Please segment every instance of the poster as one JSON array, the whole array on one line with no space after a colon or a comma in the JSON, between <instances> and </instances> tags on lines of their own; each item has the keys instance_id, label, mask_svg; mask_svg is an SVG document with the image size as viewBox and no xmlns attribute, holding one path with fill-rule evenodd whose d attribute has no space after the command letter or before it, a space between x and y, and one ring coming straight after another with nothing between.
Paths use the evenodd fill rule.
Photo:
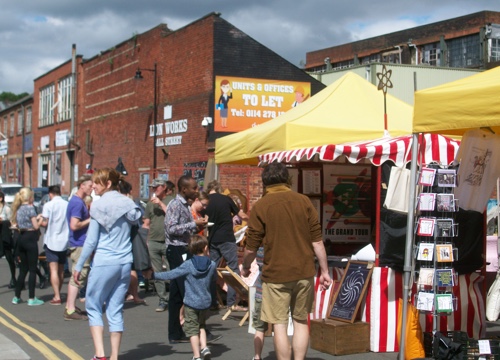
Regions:
<instances>
[{"instance_id":1,"label":"poster","mask_svg":"<svg viewBox=\"0 0 500 360\"><path fill-rule=\"evenodd\" d=\"M322 219L323 237L325 241L338 242L369 242L371 238L371 167L368 163L361 165L324 165L323 172L323 215Z\"/></svg>"},{"instance_id":2,"label":"poster","mask_svg":"<svg viewBox=\"0 0 500 360\"><path fill-rule=\"evenodd\" d=\"M304 82L236 77L228 76L216 76L214 87L215 91L214 100L214 131L219 132L238 132L261 124L282 114L311 97L310 82Z\"/></svg>"},{"instance_id":3,"label":"poster","mask_svg":"<svg viewBox=\"0 0 500 360\"><path fill-rule=\"evenodd\" d=\"M302 184L303 194L308 195L321 195L321 173L320 169L302 169Z\"/></svg>"}]
</instances>

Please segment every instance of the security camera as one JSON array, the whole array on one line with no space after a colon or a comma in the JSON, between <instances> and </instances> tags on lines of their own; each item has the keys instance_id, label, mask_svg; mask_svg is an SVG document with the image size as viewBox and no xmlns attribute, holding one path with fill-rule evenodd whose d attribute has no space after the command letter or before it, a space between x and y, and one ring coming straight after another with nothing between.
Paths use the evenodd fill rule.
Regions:
<instances>
[{"instance_id":1,"label":"security camera","mask_svg":"<svg viewBox=\"0 0 500 360\"><path fill-rule=\"evenodd\" d=\"M208 127L212 122L212 118L210 117L204 117L201 124L204 127Z\"/></svg>"}]
</instances>

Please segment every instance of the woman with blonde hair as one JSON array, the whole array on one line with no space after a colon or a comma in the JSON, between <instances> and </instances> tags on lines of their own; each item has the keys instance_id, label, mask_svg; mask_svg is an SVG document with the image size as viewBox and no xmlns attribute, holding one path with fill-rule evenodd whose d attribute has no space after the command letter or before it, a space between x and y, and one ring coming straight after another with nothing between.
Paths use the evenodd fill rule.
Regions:
<instances>
[{"instance_id":1,"label":"woman with blonde hair","mask_svg":"<svg viewBox=\"0 0 500 360\"><path fill-rule=\"evenodd\" d=\"M133 261L132 252L132 244L130 240L131 225L138 224L142 216L142 211L132 200L118 192L119 182L124 181L122 176L113 168L104 168L95 171L92 176L94 192L100 197L99 201L93 202L90 211L91 219L83 249L73 274L73 279L78 283L80 273L86 261L93 253L92 270L89 274L85 303L95 350L94 360L106 359L105 354L103 337L104 333L103 316L103 308L105 303L106 313L110 334L111 350L110 360L117 360L124 327L123 316L123 305L130 281L131 267Z\"/></svg>"},{"instance_id":2,"label":"woman with blonde hair","mask_svg":"<svg viewBox=\"0 0 500 360\"><path fill-rule=\"evenodd\" d=\"M22 301L20 297L26 276L29 272L28 285L29 298L27 303L30 307L44 304L45 302L35 297L35 291L39 251L38 250L39 229L42 219L37 214L33 205L34 197L33 191L29 188L23 187L15 196L12 206L12 210L11 223L17 225L17 231L19 231L19 236L17 242L17 249L16 253L19 259L19 266L20 270L15 289L15 295L11 302L17 305Z\"/></svg>"}]
</instances>

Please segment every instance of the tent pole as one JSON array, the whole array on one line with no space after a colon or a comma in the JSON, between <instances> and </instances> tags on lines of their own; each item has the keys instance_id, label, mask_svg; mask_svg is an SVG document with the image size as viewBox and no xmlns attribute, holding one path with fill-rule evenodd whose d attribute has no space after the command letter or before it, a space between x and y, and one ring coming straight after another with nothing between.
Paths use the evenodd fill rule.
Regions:
<instances>
[{"instance_id":1,"label":"tent pole","mask_svg":"<svg viewBox=\"0 0 500 360\"><path fill-rule=\"evenodd\" d=\"M399 358L401 360L405 360L406 325L408 302L408 296L412 285L410 282L412 270L413 256L414 217L417 169L418 139L418 134L414 133L412 137L412 155L411 164L410 187L410 197L408 203L409 204L407 220L406 246L405 250L404 267L403 305L402 314L402 319L400 339Z\"/></svg>"}]
</instances>

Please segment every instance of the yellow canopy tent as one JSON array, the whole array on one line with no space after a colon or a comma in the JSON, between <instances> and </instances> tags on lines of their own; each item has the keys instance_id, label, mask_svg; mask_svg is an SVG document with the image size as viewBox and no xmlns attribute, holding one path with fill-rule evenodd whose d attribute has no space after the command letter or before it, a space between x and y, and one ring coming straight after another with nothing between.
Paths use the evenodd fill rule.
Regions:
<instances>
[{"instance_id":1,"label":"yellow canopy tent","mask_svg":"<svg viewBox=\"0 0 500 360\"><path fill-rule=\"evenodd\" d=\"M500 134L500 67L455 81L431 88L415 92L413 123L412 133L429 132L460 135L471 128L490 127L496 134Z\"/></svg>"},{"instance_id":2,"label":"yellow canopy tent","mask_svg":"<svg viewBox=\"0 0 500 360\"><path fill-rule=\"evenodd\" d=\"M417 145L418 133L443 133L453 135L463 135L467 130L481 128L490 128L495 134L500 134L500 66L493 69L468 77L438 86L415 92L414 111L412 129L414 140L413 144L415 152ZM413 245L413 233L409 231L406 238L405 269L411 268L411 261ZM402 327L400 344L400 354L405 352L405 343L406 313L407 303L404 301ZM411 173L411 180L410 194L415 193L415 182L417 175L416 162L412 162ZM406 300L410 284L411 271L405 270L404 283L404 296ZM408 212L407 227L411 228L414 223L414 212ZM409 203L409 208L414 208L415 198L410 196Z\"/></svg>"},{"instance_id":3,"label":"yellow canopy tent","mask_svg":"<svg viewBox=\"0 0 500 360\"><path fill-rule=\"evenodd\" d=\"M238 133L232 134L216 140L215 163L258 164L258 156L262 154L277 151L297 149L328 144L339 144L357 141L366 141L380 138L384 136L384 101L382 91L378 91L376 87L358 75L350 72L300 105L288 111L282 115L258 126ZM412 107L406 103L388 94L387 95L388 131L392 137L411 134Z\"/></svg>"}]
</instances>

